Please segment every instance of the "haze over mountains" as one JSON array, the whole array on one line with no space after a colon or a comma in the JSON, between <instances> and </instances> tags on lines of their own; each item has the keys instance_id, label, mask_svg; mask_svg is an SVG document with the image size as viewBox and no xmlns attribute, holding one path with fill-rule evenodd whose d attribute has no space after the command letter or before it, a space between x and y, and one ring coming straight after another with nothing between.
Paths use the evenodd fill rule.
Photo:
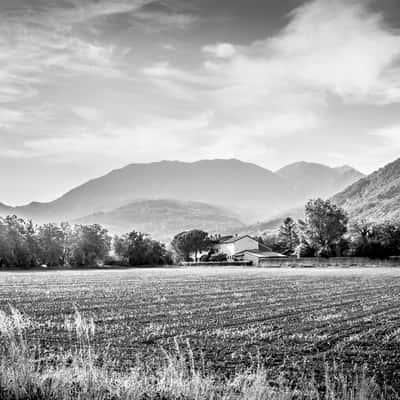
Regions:
<instances>
[{"instance_id":1,"label":"haze over mountains","mask_svg":"<svg viewBox=\"0 0 400 400\"><path fill-rule=\"evenodd\" d=\"M358 181L333 197L331 201L346 209L352 219L363 219L373 221L381 221L400 218L400 158L366 177Z\"/></svg>"},{"instance_id":2,"label":"haze over mountains","mask_svg":"<svg viewBox=\"0 0 400 400\"><path fill-rule=\"evenodd\" d=\"M235 232L239 229L245 227L244 223L228 210L204 203L196 202L186 202L180 201L159 199L161 200L139 200L109 212L98 213L73 221L82 224L87 224L98 223L102 225L112 232L119 234L126 233L133 229L142 232L151 233L154 238L160 240L165 241L169 240L177 233L185 230L198 229L206 230L210 233L218 233Z\"/></svg>"},{"instance_id":3,"label":"haze over mountains","mask_svg":"<svg viewBox=\"0 0 400 400\"><path fill-rule=\"evenodd\" d=\"M274 172L256 165L234 159L226 160L216 159L188 163L176 161L166 161L144 164L132 164L86 183L73 189L54 201L47 203L32 203L28 205L14 208L0 204L0 215L14 213L22 217L30 218L39 223L54 221L77 221L91 223L101 223L110 229L118 232L135 228L143 227L143 231L164 236L169 232L182 230L189 226L187 222L191 219L199 228L226 231L235 225L239 228L259 220L265 221L288 210L302 205L311 197L329 197L353 183L364 175L348 166L332 168L319 164L302 162L293 164Z\"/></svg>"},{"instance_id":4,"label":"haze over mountains","mask_svg":"<svg viewBox=\"0 0 400 400\"><path fill-rule=\"evenodd\" d=\"M329 197L351 184L357 181L365 175L351 167L347 166L332 168L321 164L302 162L298 162L287 166L277 171L277 174L287 179L291 184L297 196L302 199L308 199L314 197Z\"/></svg>"}]
</instances>

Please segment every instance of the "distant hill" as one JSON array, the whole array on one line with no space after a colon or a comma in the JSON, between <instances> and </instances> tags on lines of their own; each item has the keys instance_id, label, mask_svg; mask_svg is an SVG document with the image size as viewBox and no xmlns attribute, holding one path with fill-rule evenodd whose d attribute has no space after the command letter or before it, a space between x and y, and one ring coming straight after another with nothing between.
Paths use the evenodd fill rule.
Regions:
<instances>
[{"instance_id":1,"label":"distant hill","mask_svg":"<svg viewBox=\"0 0 400 400\"><path fill-rule=\"evenodd\" d=\"M333 202L347 210L351 218L356 219L364 219L374 221L381 221L389 219L400 219L400 158L368 176L356 182L340 193L331 198Z\"/></svg>"},{"instance_id":2,"label":"distant hill","mask_svg":"<svg viewBox=\"0 0 400 400\"><path fill-rule=\"evenodd\" d=\"M236 233L243 234L245 233L254 236L261 236L276 233L279 229L283 222L286 217L291 217L296 221L299 219L304 219L304 205L297 208L290 209L270 219L245 226L244 228L240 228Z\"/></svg>"},{"instance_id":3,"label":"distant hill","mask_svg":"<svg viewBox=\"0 0 400 400\"><path fill-rule=\"evenodd\" d=\"M13 208L6 205L2 203L0 203L0 216L4 216L8 215L13 212Z\"/></svg>"},{"instance_id":4,"label":"distant hill","mask_svg":"<svg viewBox=\"0 0 400 400\"><path fill-rule=\"evenodd\" d=\"M75 220L74 222L85 224L98 223L104 226L112 232L120 234L128 232L133 229L151 234L155 238L159 240L169 240L176 234L182 231L196 228L204 230L210 233L221 233L235 231L244 225L237 217L230 212L221 208L198 202L185 202L173 200L162 200L139 200L109 212L104 212L95 214Z\"/></svg>"},{"instance_id":5,"label":"distant hill","mask_svg":"<svg viewBox=\"0 0 400 400\"><path fill-rule=\"evenodd\" d=\"M271 215L290 206L291 200L291 189L284 179L270 171L253 164L242 162L238 160L205 160L192 163L187 163L175 161L167 161L144 164L132 164L120 169L112 171L106 175L88 182L72 190L53 202L47 203L32 203L26 206L16 208L16 213L22 216L26 216L38 221L61 220L70 220L94 213L111 211L139 199L159 199L170 198L182 201L198 201L221 206L232 210L239 211L248 218Z\"/></svg>"},{"instance_id":6,"label":"distant hill","mask_svg":"<svg viewBox=\"0 0 400 400\"><path fill-rule=\"evenodd\" d=\"M335 194L339 191L365 176L363 174L351 167L347 166L332 168L322 164L303 162L298 162L287 166L277 171L277 173L288 181L292 186L297 198L305 201L311 198L318 197L326 198Z\"/></svg>"}]
</instances>

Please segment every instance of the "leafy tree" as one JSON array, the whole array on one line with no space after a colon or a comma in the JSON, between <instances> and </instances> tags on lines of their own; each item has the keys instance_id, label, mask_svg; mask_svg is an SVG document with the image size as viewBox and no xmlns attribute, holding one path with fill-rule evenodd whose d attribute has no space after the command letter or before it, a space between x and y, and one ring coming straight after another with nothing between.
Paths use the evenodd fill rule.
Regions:
<instances>
[{"instance_id":1,"label":"leafy tree","mask_svg":"<svg viewBox=\"0 0 400 400\"><path fill-rule=\"evenodd\" d=\"M305 242L312 248L315 249L317 255L322 256L330 256L336 253L337 247L347 230L348 218L344 210L327 200L318 199L316 200L310 200L305 207L305 221L300 223Z\"/></svg>"},{"instance_id":2,"label":"leafy tree","mask_svg":"<svg viewBox=\"0 0 400 400\"><path fill-rule=\"evenodd\" d=\"M400 224L397 222L391 222L389 221L377 224L364 221L357 221L352 224L350 229L351 245L352 255L356 256L374 258L386 258L393 256L400 255Z\"/></svg>"},{"instance_id":3,"label":"leafy tree","mask_svg":"<svg viewBox=\"0 0 400 400\"><path fill-rule=\"evenodd\" d=\"M300 244L299 236L297 232L297 225L295 221L290 217L286 217L279 231L278 239L280 243L281 251L284 254L289 255L293 254L296 248Z\"/></svg>"},{"instance_id":4,"label":"leafy tree","mask_svg":"<svg viewBox=\"0 0 400 400\"><path fill-rule=\"evenodd\" d=\"M0 265L5 267L28 268L35 267L38 263L38 245L35 233L35 228L31 221L25 221L15 215L0 219Z\"/></svg>"},{"instance_id":5,"label":"leafy tree","mask_svg":"<svg viewBox=\"0 0 400 400\"><path fill-rule=\"evenodd\" d=\"M108 235L108 231L98 224L91 225L76 225L72 233L72 246L70 263L75 266L80 267L96 266L100 263L102 263L110 250L111 240L110 236Z\"/></svg>"},{"instance_id":6,"label":"leafy tree","mask_svg":"<svg viewBox=\"0 0 400 400\"><path fill-rule=\"evenodd\" d=\"M211 242L207 232L199 230L193 230L189 231L183 232L174 237L171 243L174 250L186 260L190 259L190 254L194 253L196 261L198 258L198 254L204 250L207 250L209 247Z\"/></svg>"},{"instance_id":7,"label":"leafy tree","mask_svg":"<svg viewBox=\"0 0 400 400\"><path fill-rule=\"evenodd\" d=\"M133 231L120 237L116 236L113 243L115 253L120 256L128 260L130 266L151 265L155 265L172 264L172 257L163 244L155 240L151 239L151 237L139 232Z\"/></svg>"},{"instance_id":8,"label":"leafy tree","mask_svg":"<svg viewBox=\"0 0 400 400\"><path fill-rule=\"evenodd\" d=\"M66 237L65 233L58 225L51 223L38 227L38 236L39 254L41 263L45 264L51 267L62 266L64 264L65 241Z\"/></svg>"},{"instance_id":9,"label":"leafy tree","mask_svg":"<svg viewBox=\"0 0 400 400\"><path fill-rule=\"evenodd\" d=\"M151 241L145 234L139 232L133 231L128 235L128 250L127 254L129 261L130 266L147 265L153 264L153 256L152 252L153 248Z\"/></svg>"},{"instance_id":10,"label":"leafy tree","mask_svg":"<svg viewBox=\"0 0 400 400\"><path fill-rule=\"evenodd\" d=\"M271 249L271 251L277 252L279 253L283 253L285 249L284 250L283 245L278 234L269 234L264 236L263 235L261 243L265 245L267 247Z\"/></svg>"},{"instance_id":11,"label":"leafy tree","mask_svg":"<svg viewBox=\"0 0 400 400\"><path fill-rule=\"evenodd\" d=\"M126 258L128 253L128 249L129 245L128 240L129 234L125 234L122 236L115 235L113 239L113 247L115 254L123 258Z\"/></svg>"}]
</instances>

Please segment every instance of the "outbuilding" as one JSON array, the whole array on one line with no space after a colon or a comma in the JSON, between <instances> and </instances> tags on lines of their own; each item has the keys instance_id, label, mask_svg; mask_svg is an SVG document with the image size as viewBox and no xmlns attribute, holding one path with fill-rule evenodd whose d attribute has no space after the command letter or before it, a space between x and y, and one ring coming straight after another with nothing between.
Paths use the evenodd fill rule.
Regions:
<instances>
[{"instance_id":1,"label":"outbuilding","mask_svg":"<svg viewBox=\"0 0 400 400\"><path fill-rule=\"evenodd\" d=\"M235 255L235 258L242 261L247 262L251 261L254 266L259 266L266 260L270 261L275 259L279 262L283 259L287 258L285 255L278 253L270 251L250 250L246 250L242 252Z\"/></svg>"}]
</instances>

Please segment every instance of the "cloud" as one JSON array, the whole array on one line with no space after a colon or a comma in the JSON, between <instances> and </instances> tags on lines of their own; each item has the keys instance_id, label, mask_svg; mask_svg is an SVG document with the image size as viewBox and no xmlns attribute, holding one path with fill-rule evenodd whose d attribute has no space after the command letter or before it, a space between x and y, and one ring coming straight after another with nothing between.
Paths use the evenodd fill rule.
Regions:
<instances>
[{"instance_id":1,"label":"cloud","mask_svg":"<svg viewBox=\"0 0 400 400\"><path fill-rule=\"evenodd\" d=\"M7 18L7 14L0 17L0 63L1 67L0 80L0 101L7 102L17 101L37 95L41 85L55 78L54 75L68 75L72 74L79 75L92 75L112 78L123 76L119 64L124 55L123 50L118 50L111 46L98 43L77 36L72 33L71 26L64 25L54 28L53 23L39 15L21 14L20 18Z\"/></svg>"},{"instance_id":2,"label":"cloud","mask_svg":"<svg viewBox=\"0 0 400 400\"><path fill-rule=\"evenodd\" d=\"M282 68L283 72L300 84L320 90L327 90L347 101L364 102L389 102L399 100L400 78L399 60L400 54L400 35L385 25L382 15L370 10L366 1L324 0L318 0L304 4L292 13L292 20L283 32L277 37L255 45L254 50L262 49L271 55L270 59L275 65L269 65L276 76L276 68Z\"/></svg>"},{"instance_id":3,"label":"cloud","mask_svg":"<svg viewBox=\"0 0 400 400\"><path fill-rule=\"evenodd\" d=\"M156 154L173 154L179 158L179 154L196 141L198 134L209 127L214 116L213 112L208 111L185 118L160 118L156 120L149 117L143 122L127 126L117 125L115 123L103 121L102 126L88 125L84 126L78 125L71 127L60 128L58 135L24 139L23 147L17 157L34 158L49 158L58 162L74 160L80 161L83 156L89 155L93 157L108 158L129 162L132 158L144 158L149 157L152 151ZM89 123L98 121L93 119L93 110L75 106L74 112L86 119Z\"/></svg>"},{"instance_id":4,"label":"cloud","mask_svg":"<svg viewBox=\"0 0 400 400\"><path fill-rule=\"evenodd\" d=\"M400 123L394 125L388 126L377 130L371 133L371 135L379 138L384 141L383 142L383 146L387 148L393 149L394 147L399 150L400 146Z\"/></svg>"},{"instance_id":5,"label":"cloud","mask_svg":"<svg viewBox=\"0 0 400 400\"><path fill-rule=\"evenodd\" d=\"M264 149L279 138L298 135L304 138L311 133L323 132L327 123L326 116L333 102L340 101L345 104L357 104L380 105L400 101L400 34L386 25L381 14L369 8L369 2L361 0L316 0L307 2L292 12L288 24L273 36L245 45L236 45L227 43L207 44L201 48L205 59L197 69L187 70L173 66L167 61L155 64L143 70L144 74L169 95L180 94L183 102L185 93L194 93L194 100L200 108L204 104L216 111L212 125L206 130L212 139L209 150L218 146L223 155L227 149L251 148L256 153L260 147Z\"/></svg>"},{"instance_id":6,"label":"cloud","mask_svg":"<svg viewBox=\"0 0 400 400\"><path fill-rule=\"evenodd\" d=\"M16 123L22 120L23 116L21 112L5 108L0 108L0 128L9 128L13 126Z\"/></svg>"},{"instance_id":7,"label":"cloud","mask_svg":"<svg viewBox=\"0 0 400 400\"><path fill-rule=\"evenodd\" d=\"M328 94L334 95L346 102L357 103L382 104L400 101L400 34L386 26L382 15L369 9L366 1L325 0L313 0L292 11L290 23L276 35L253 43L248 46L236 46L226 43L204 46L202 50L206 54L210 54L222 60L206 60L203 65L204 70L201 74L208 74L209 78L226 82L224 95L226 99L247 99L249 103L255 103L268 96L273 96L283 92L293 94L311 91L315 97L324 97ZM158 71L166 79L187 81L194 81L200 77L199 72L188 74L167 73L167 65L160 65Z\"/></svg>"},{"instance_id":8,"label":"cloud","mask_svg":"<svg viewBox=\"0 0 400 400\"><path fill-rule=\"evenodd\" d=\"M58 77L81 76L95 76L108 79L123 78L127 79L125 58L131 49L124 46L111 44L103 40L102 33L111 27L106 25L112 22L114 17L124 14L131 23L146 24L150 26L184 28L194 20L193 16L168 8L164 10L146 10L146 6L156 2L152 0L70 0L66 2L39 0L33 3L26 0L20 0L11 6L8 2L0 4L0 102L18 101L38 95L42 85L52 80L57 82Z\"/></svg>"},{"instance_id":9,"label":"cloud","mask_svg":"<svg viewBox=\"0 0 400 400\"><path fill-rule=\"evenodd\" d=\"M193 24L197 19L195 16L187 14L175 13L153 12L148 12L140 11L135 14L135 19L141 21L148 23L151 23L151 25L147 25L147 30L157 32L172 28L179 29L185 29L189 26Z\"/></svg>"},{"instance_id":10,"label":"cloud","mask_svg":"<svg viewBox=\"0 0 400 400\"><path fill-rule=\"evenodd\" d=\"M163 80L173 82L178 82L186 84L215 88L223 85L223 81L222 77L216 76L211 76L200 72L196 73L175 67L171 65L168 61L161 61L149 66L142 69L142 73L148 77L152 79Z\"/></svg>"},{"instance_id":11,"label":"cloud","mask_svg":"<svg viewBox=\"0 0 400 400\"><path fill-rule=\"evenodd\" d=\"M361 1L329 0L317 0L306 3L292 12L290 23L277 35L254 43L249 46L238 47L233 55L226 61L207 63L208 71L223 74L230 82L225 91L226 98L247 99L249 103L260 102L260 98L274 97L282 93L295 94L305 92L312 92L315 98L330 94L338 97L345 102L377 104L396 102L400 101L400 35L385 25L382 15L368 9L367 2ZM207 51L218 55L219 46L206 46Z\"/></svg>"},{"instance_id":12,"label":"cloud","mask_svg":"<svg viewBox=\"0 0 400 400\"><path fill-rule=\"evenodd\" d=\"M85 106L73 106L72 109L73 113L80 118L85 121L94 122L99 121L101 118L101 114L99 110L93 107Z\"/></svg>"},{"instance_id":13,"label":"cloud","mask_svg":"<svg viewBox=\"0 0 400 400\"><path fill-rule=\"evenodd\" d=\"M236 54L236 50L235 46L229 43L218 43L214 45L207 45L202 48L203 52L212 54L216 57L221 58L229 58Z\"/></svg>"}]
</instances>

